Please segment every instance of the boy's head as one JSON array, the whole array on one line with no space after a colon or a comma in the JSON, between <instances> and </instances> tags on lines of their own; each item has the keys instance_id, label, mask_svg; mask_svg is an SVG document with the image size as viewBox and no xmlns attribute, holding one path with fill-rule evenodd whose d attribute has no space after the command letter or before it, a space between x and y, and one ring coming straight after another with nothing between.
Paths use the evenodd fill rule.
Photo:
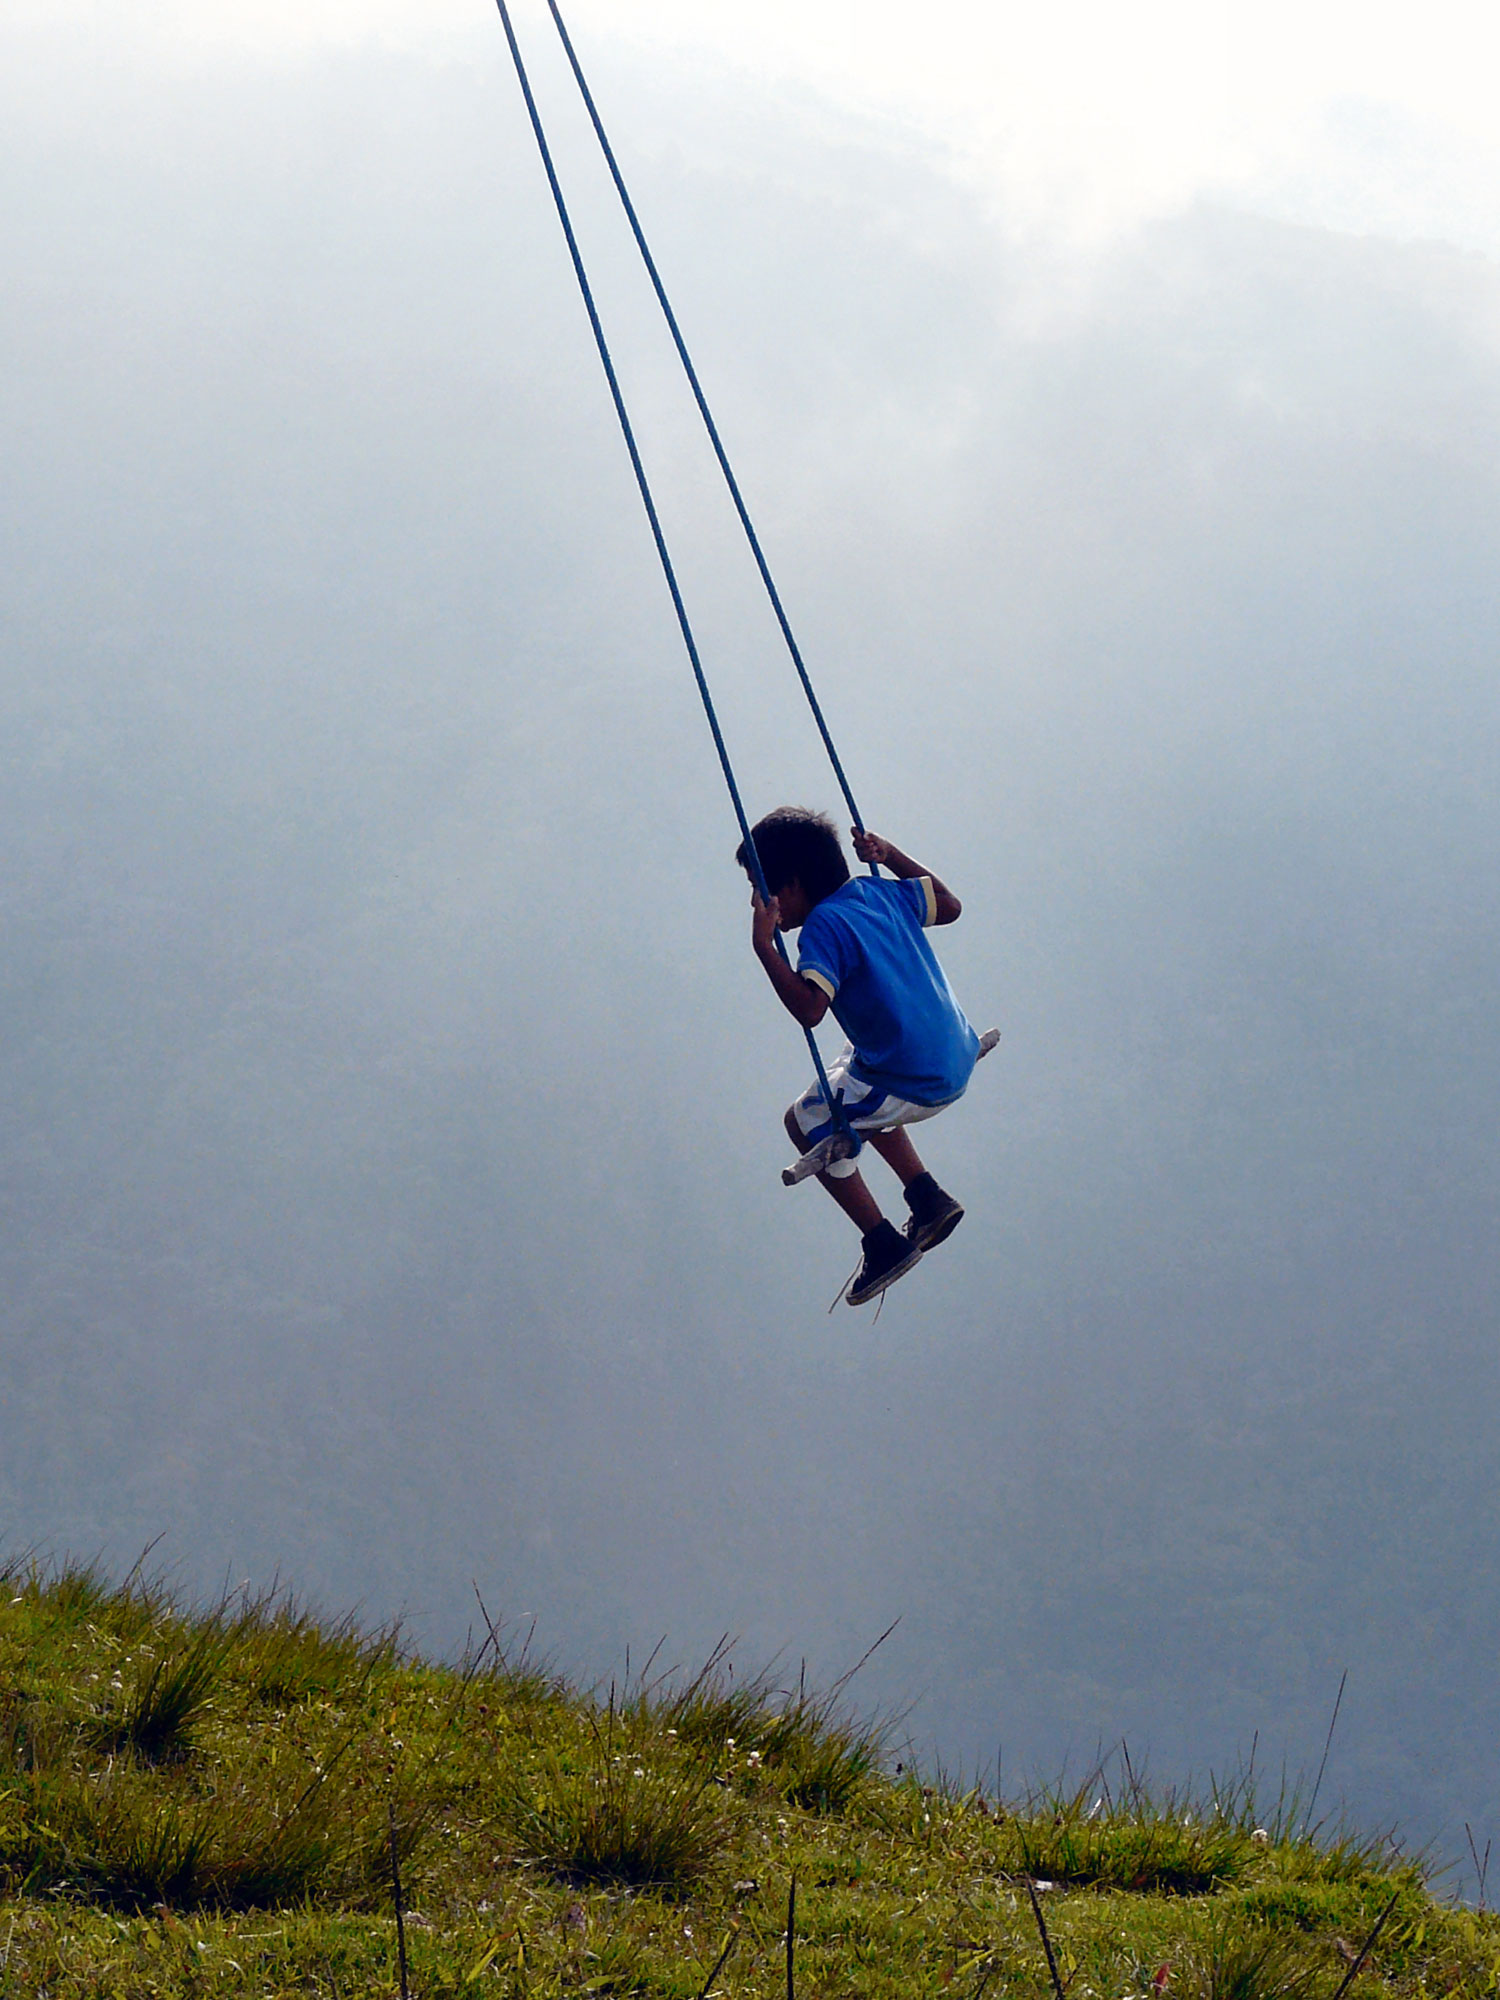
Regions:
<instances>
[{"instance_id":1,"label":"boy's head","mask_svg":"<svg viewBox=\"0 0 1500 2000\"><path fill-rule=\"evenodd\" d=\"M752 839L771 895L780 899L784 904L783 928L796 928L814 906L849 880L850 872L835 825L826 815L796 807L782 807L763 817L752 829ZM745 842L736 851L736 861L755 882Z\"/></svg>"}]
</instances>

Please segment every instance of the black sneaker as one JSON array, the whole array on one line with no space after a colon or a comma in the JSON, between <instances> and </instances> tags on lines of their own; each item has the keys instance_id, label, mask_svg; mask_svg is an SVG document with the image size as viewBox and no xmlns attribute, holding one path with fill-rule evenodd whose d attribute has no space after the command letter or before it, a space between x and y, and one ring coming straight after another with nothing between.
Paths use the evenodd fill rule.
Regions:
<instances>
[{"instance_id":1,"label":"black sneaker","mask_svg":"<svg viewBox=\"0 0 1500 2000\"><path fill-rule=\"evenodd\" d=\"M914 1266L922 1254L921 1247L902 1234L889 1221L884 1220L862 1237L864 1256L859 1270L848 1286L845 1296L849 1305L860 1305L874 1298Z\"/></svg>"},{"instance_id":2,"label":"black sneaker","mask_svg":"<svg viewBox=\"0 0 1500 2000\"><path fill-rule=\"evenodd\" d=\"M905 1228L906 1240L922 1252L944 1242L963 1218L965 1212L961 1204L938 1185L929 1173L916 1177L904 1194L911 1214Z\"/></svg>"}]
</instances>

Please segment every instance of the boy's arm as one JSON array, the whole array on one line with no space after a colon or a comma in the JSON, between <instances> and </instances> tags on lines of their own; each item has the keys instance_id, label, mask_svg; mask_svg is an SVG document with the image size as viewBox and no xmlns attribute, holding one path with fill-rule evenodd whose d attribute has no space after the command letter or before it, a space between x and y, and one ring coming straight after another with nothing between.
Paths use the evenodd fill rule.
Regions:
<instances>
[{"instance_id":1,"label":"boy's arm","mask_svg":"<svg viewBox=\"0 0 1500 2000\"><path fill-rule=\"evenodd\" d=\"M931 881L934 894L936 925L953 923L961 915L962 903L933 872L914 860L890 842L866 830L852 828L852 843L860 861L886 866L899 880L925 876Z\"/></svg>"},{"instance_id":2,"label":"boy's arm","mask_svg":"<svg viewBox=\"0 0 1500 2000\"><path fill-rule=\"evenodd\" d=\"M774 896L769 903L762 902L757 892L752 897L752 940L754 949L782 1003L798 1022L806 1028L816 1027L827 1012L829 1001L827 994L797 973L776 948L776 931L780 914L779 902Z\"/></svg>"}]
</instances>

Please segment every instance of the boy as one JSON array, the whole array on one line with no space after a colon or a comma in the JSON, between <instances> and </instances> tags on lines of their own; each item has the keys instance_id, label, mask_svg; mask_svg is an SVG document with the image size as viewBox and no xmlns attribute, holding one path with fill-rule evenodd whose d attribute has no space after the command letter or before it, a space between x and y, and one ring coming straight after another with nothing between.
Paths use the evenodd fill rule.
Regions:
<instances>
[{"instance_id":1,"label":"boy","mask_svg":"<svg viewBox=\"0 0 1500 2000\"><path fill-rule=\"evenodd\" d=\"M846 1295L852 1306L872 1300L954 1230L965 1211L925 1170L905 1129L955 1101L967 1089L980 1041L959 1008L924 934L926 926L955 922L962 906L943 883L884 838L852 828L858 859L885 867L896 879L851 876L835 827L825 815L786 806L760 820L751 833L772 900L752 892L754 950L784 1006L803 1027L813 1029L831 1009L850 1042L828 1073L831 1090L840 1093L849 1129L865 1138L901 1179L910 1216L903 1233L886 1220L853 1159L834 1161L817 1177L861 1231L864 1256ZM816 1082L786 1113L786 1130L801 1153L833 1130L833 1117ZM774 940L777 929L802 932L796 971L779 955ZM747 849L742 842L735 859L749 873Z\"/></svg>"}]
</instances>

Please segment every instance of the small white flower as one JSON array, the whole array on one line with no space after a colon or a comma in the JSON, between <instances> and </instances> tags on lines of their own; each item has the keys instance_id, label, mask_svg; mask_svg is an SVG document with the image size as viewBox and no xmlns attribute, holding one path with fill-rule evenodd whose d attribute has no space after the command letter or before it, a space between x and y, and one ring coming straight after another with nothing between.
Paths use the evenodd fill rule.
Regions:
<instances>
[{"instance_id":1,"label":"small white flower","mask_svg":"<svg viewBox=\"0 0 1500 2000\"><path fill-rule=\"evenodd\" d=\"M1260 1845L1270 1844L1270 1835L1267 1829L1258 1827L1251 1833L1251 1838L1254 1843Z\"/></svg>"}]
</instances>

